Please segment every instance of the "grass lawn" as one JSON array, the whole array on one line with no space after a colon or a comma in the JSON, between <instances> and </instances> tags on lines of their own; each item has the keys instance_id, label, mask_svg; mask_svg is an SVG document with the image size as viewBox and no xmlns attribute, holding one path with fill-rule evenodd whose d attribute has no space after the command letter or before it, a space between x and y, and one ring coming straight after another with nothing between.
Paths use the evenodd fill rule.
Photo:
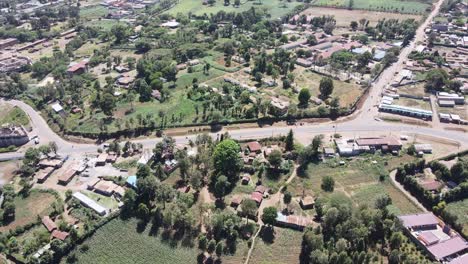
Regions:
<instances>
[{"instance_id":1,"label":"grass lawn","mask_svg":"<svg viewBox=\"0 0 468 264\"><path fill-rule=\"evenodd\" d=\"M355 102L360 95L365 91L361 86L353 83L348 83L336 80L334 80L334 88L333 92L332 97L339 97L341 106L346 107ZM296 74L295 83L301 88L308 88L311 92L312 96L318 97L320 93L319 88L320 81L323 76L313 72L305 69L301 67L297 67L294 73Z\"/></svg>"},{"instance_id":2,"label":"grass lawn","mask_svg":"<svg viewBox=\"0 0 468 264\"><path fill-rule=\"evenodd\" d=\"M295 263L299 263L299 257L301 250L301 246L303 233L289 229L278 228L274 227L275 232L273 239L267 231L264 235L260 234L256 241L249 263L254 264L266 264Z\"/></svg>"},{"instance_id":3,"label":"grass lawn","mask_svg":"<svg viewBox=\"0 0 468 264\"><path fill-rule=\"evenodd\" d=\"M98 18L106 16L109 12L107 8L103 6L99 5L95 5L97 6L89 6L80 8L80 17L85 20L97 19Z\"/></svg>"},{"instance_id":4,"label":"grass lawn","mask_svg":"<svg viewBox=\"0 0 468 264\"><path fill-rule=\"evenodd\" d=\"M106 31L110 31L113 26L118 24L120 23L124 23L126 22L122 22L112 19L102 19L98 20L89 20L83 24L86 26L89 26L101 28L99 29Z\"/></svg>"},{"instance_id":5,"label":"grass lawn","mask_svg":"<svg viewBox=\"0 0 468 264\"><path fill-rule=\"evenodd\" d=\"M327 163L310 164L306 171L306 175L296 177L287 188L297 196L302 195L303 191L307 194L328 196L331 194L324 192L321 188L322 176L332 176L335 181L335 192L342 193L353 200L355 205L367 204L373 206L376 198L380 195L386 193L392 198L393 203L388 209L396 214L414 213L419 211L417 207L393 186L387 177L383 182L379 181L379 175L387 175L387 168L394 167L398 164L406 160L407 156L397 157L398 161L390 163L390 156L368 155L345 161L345 165L339 166L335 159L326 160Z\"/></svg>"},{"instance_id":6,"label":"grass lawn","mask_svg":"<svg viewBox=\"0 0 468 264\"><path fill-rule=\"evenodd\" d=\"M118 202L111 196L106 196L90 191L84 191L83 193L87 196L95 201L101 205L109 209L114 209L118 208Z\"/></svg>"},{"instance_id":7,"label":"grass lawn","mask_svg":"<svg viewBox=\"0 0 468 264\"><path fill-rule=\"evenodd\" d=\"M84 252L79 250L80 247L73 252L76 253L77 263L132 263L136 264L157 263L195 263L199 250L195 247L191 247L183 246L181 242L172 243L172 241L165 240L159 235L150 235L151 224L150 223L144 231L137 230L138 220L132 219L125 221L117 218L111 221L96 231L94 235L83 243L89 246L89 250ZM64 258L61 263L66 263Z\"/></svg>"},{"instance_id":8,"label":"grass lawn","mask_svg":"<svg viewBox=\"0 0 468 264\"><path fill-rule=\"evenodd\" d=\"M468 236L468 199L452 203L449 203L446 208L449 212L455 214L458 218L457 222L461 225L463 226L463 232L465 236Z\"/></svg>"},{"instance_id":9,"label":"grass lawn","mask_svg":"<svg viewBox=\"0 0 468 264\"><path fill-rule=\"evenodd\" d=\"M7 124L7 123L15 125L19 125L28 126L30 121L28 115L22 110L18 107L12 107L9 105L0 105L0 125Z\"/></svg>"},{"instance_id":10,"label":"grass lawn","mask_svg":"<svg viewBox=\"0 0 468 264\"><path fill-rule=\"evenodd\" d=\"M15 198L14 202L16 207L15 216L15 220L8 225L0 227L0 232L4 232L15 228L19 226L23 226L29 223L36 221L38 215L41 216L48 215L51 210L51 205L55 200L55 196L49 193L40 192L36 190L31 190L29 197L23 197L19 195Z\"/></svg>"},{"instance_id":11,"label":"grass lawn","mask_svg":"<svg viewBox=\"0 0 468 264\"><path fill-rule=\"evenodd\" d=\"M178 4L166 12L175 15L178 13L182 13L186 14L190 12L195 15L201 15L205 14L216 13L222 10L227 13L232 12L241 12L246 11L253 7L259 10L265 10L274 19L278 18L286 14L302 3L294 1L290 2L277 0L260 1L263 3L257 5L258 1L241 1L241 5L238 7L233 6L234 1L231 1L231 6L224 6L224 1L218 1L212 6L206 5L202 5L203 1L193 0L180 0Z\"/></svg>"},{"instance_id":12,"label":"grass lawn","mask_svg":"<svg viewBox=\"0 0 468 264\"><path fill-rule=\"evenodd\" d=\"M94 43L88 41L78 49L75 52L75 56L79 58L88 58L92 56L94 52L94 50L98 50L103 47L104 47L105 44L103 43L98 44Z\"/></svg>"},{"instance_id":13,"label":"grass lawn","mask_svg":"<svg viewBox=\"0 0 468 264\"><path fill-rule=\"evenodd\" d=\"M411 0L407 1L403 0L354 0L353 8L358 9L374 10L391 12L408 13L417 13L421 14L425 13L427 8L430 8L432 0ZM316 5L333 7L348 8L350 0L318 0L313 3Z\"/></svg>"},{"instance_id":14,"label":"grass lawn","mask_svg":"<svg viewBox=\"0 0 468 264\"><path fill-rule=\"evenodd\" d=\"M300 14L304 14L313 16L334 15L336 20L337 27L344 27L349 28L351 22L354 21L358 22L360 19L364 18L369 21L369 25L374 26L376 25L378 21L384 18L389 19L400 19L398 20L411 19L419 20L423 17L419 15L410 14L394 13L371 11L363 10L357 10L339 9L324 7L313 7L305 10ZM318 1L319 3L322 1Z\"/></svg>"}]
</instances>

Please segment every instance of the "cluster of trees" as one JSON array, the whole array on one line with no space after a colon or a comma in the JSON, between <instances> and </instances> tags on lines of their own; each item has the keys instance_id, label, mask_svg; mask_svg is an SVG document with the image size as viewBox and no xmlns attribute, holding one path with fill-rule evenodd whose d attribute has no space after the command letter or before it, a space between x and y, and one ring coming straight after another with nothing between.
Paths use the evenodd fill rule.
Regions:
<instances>
[{"instance_id":1,"label":"cluster of trees","mask_svg":"<svg viewBox=\"0 0 468 264\"><path fill-rule=\"evenodd\" d=\"M425 90L430 92L445 91L459 91L460 87L464 84L457 80L452 80L451 75L441 68L437 68L429 71L426 75L425 79L426 83L425 84Z\"/></svg>"},{"instance_id":2,"label":"cluster of trees","mask_svg":"<svg viewBox=\"0 0 468 264\"><path fill-rule=\"evenodd\" d=\"M15 211L16 207L14 201L14 199L16 195L14 190L14 186L10 184L5 184L0 190L0 196L3 195L3 203L1 204L0 213L0 224L5 225L9 223L14 220L15 216Z\"/></svg>"},{"instance_id":3,"label":"cluster of trees","mask_svg":"<svg viewBox=\"0 0 468 264\"><path fill-rule=\"evenodd\" d=\"M416 20L412 19L407 19L400 21L397 19L383 19L378 21L377 25L375 27L371 27L366 25L365 29L366 33L374 39L379 41L397 39L402 39L404 46L408 45L410 41L414 37L419 24Z\"/></svg>"},{"instance_id":4,"label":"cluster of trees","mask_svg":"<svg viewBox=\"0 0 468 264\"><path fill-rule=\"evenodd\" d=\"M331 15L326 15L315 17L314 17L308 21L307 16L305 15L301 15L297 21L293 19L290 23L298 25L310 24L314 30L319 29L319 28L323 29L326 34L332 34L332 33L336 26L336 19Z\"/></svg>"},{"instance_id":5,"label":"cluster of trees","mask_svg":"<svg viewBox=\"0 0 468 264\"><path fill-rule=\"evenodd\" d=\"M240 146L234 141L230 139L226 139L217 144L213 152L213 163L215 171L212 178L212 185L214 193L217 198L223 198L235 185L238 180L238 176L243 166L243 162L240 155Z\"/></svg>"},{"instance_id":6,"label":"cluster of trees","mask_svg":"<svg viewBox=\"0 0 468 264\"><path fill-rule=\"evenodd\" d=\"M311 228L304 231L301 256L301 263L331 264L372 263L379 262L380 254L388 256L388 263L394 264L399 263L429 263L429 261L404 249L408 242L401 230L401 226L397 218L389 213L386 207L392 203L389 196L385 194L377 198L373 207L364 206L353 208L350 200L337 199L333 198L329 199L319 198L316 203L317 215L322 222L321 227Z\"/></svg>"}]
</instances>

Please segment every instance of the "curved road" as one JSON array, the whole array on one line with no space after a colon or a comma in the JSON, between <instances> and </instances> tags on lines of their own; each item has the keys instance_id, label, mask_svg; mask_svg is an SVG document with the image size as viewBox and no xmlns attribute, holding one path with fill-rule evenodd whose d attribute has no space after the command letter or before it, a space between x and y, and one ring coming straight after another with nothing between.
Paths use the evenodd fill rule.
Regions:
<instances>
[{"instance_id":1,"label":"curved road","mask_svg":"<svg viewBox=\"0 0 468 264\"><path fill-rule=\"evenodd\" d=\"M432 11L427 18L418 29L415 37L408 47L404 48L401 52L398 61L384 71L378 80L371 86L368 98L360 109L354 115L352 120L344 121L339 123L313 124L307 124L303 126L271 127L235 130L229 132L233 139L262 138L280 135L285 135L291 128L295 133L296 137L301 138L309 138L315 134L334 133L356 133L361 132L392 133L390 132L402 133L421 134L445 139L458 142L460 149L468 148L468 135L464 133L452 130L445 130L438 128L421 127L396 123L387 123L375 121L374 118L378 112L377 105L381 93L386 85L390 83L396 74L403 66L410 52L413 50L416 43L424 40L424 30L436 14L438 13L443 0L439 0L435 5ZM59 152L63 155L82 154L96 152L98 145L90 144L81 144L68 142L52 131L43 117L30 106L23 102L15 100L9 100L8 103L21 108L28 114L32 122L33 130L30 135L38 135L42 143L50 141L54 141L58 144ZM135 139L132 142L143 144L144 148L153 148L156 142L160 140L156 138ZM21 158L24 154L17 152L15 153L4 153L0 154L0 160L13 159ZM174 137L177 143L187 143L189 139L195 139L196 135L180 136ZM218 134L212 133L213 138ZM0 103L5 101L0 98Z\"/></svg>"}]
</instances>

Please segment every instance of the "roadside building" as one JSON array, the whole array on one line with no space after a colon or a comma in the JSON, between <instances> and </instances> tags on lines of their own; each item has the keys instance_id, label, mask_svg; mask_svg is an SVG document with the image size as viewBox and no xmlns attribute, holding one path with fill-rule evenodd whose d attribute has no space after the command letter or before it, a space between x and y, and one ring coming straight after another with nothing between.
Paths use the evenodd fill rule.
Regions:
<instances>
[{"instance_id":1,"label":"roadside building","mask_svg":"<svg viewBox=\"0 0 468 264\"><path fill-rule=\"evenodd\" d=\"M63 164L63 160L61 159L44 159L40 161L39 160L38 167L42 169L51 167L49 168L59 169Z\"/></svg>"},{"instance_id":2,"label":"roadside building","mask_svg":"<svg viewBox=\"0 0 468 264\"><path fill-rule=\"evenodd\" d=\"M379 110L385 112L389 112L395 114L399 114L413 117L422 118L432 119L432 111L425 110L416 108L414 108L403 106L392 104L393 105L381 104L379 106Z\"/></svg>"},{"instance_id":3,"label":"roadside building","mask_svg":"<svg viewBox=\"0 0 468 264\"><path fill-rule=\"evenodd\" d=\"M361 147L368 147L372 150L380 149L384 151L397 151L401 150L402 146L402 144L398 138L394 136L387 136L385 137L360 138L356 139L356 144Z\"/></svg>"},{"instance_id":4,"label":"roadside building","mask_svg":"<svg viewBox=\"0 0 468 264\"><path fill-rule=\"evenodd\" d=\"M107 209L99 204L98 203L87 196L79 192L77 192L73 194L73 197L79 201L85 206L90 208L97 212L99 215L103 216L107 213Z\"/></svg>"},{"instance_id":5,"label":"roadside building","mask_svg":"<svg viewBox=\"0 0 468 264\"><path fill-rule=\"evenodd\" d=\"M0 128L0 147L19 146L26 144L29 140L28 134L24 128L20 126L3 126L1 127Z\"/></svg>"},{"instance_id":6,"label":"roadside building","mask_svg":"<svg viewBox=\"0 0 468 264\"><path fill-rule=\"evenodd\" d=\"M326 147L323 148L323 153L324 157L328 158L335 157L336 153L334 148Z\"/></svg>"},{"instance_id":7,"label":"roadside building","mask_svg":"<svg viewBox=\"0 0 468 264\"><path fill-rule=\"evenodd\" d=\"M441 102L442 100L446 105L448 101L453 101L452 105L451 106L457 105L461 105L465 104L465 100L464 96L461 96L455 93L439 92L437 94L437 100L440 106L441 105L442 107Z\"/></svg>"},{"instance_id":8,"label":"roadside building","mask_svg":"<svg viewBox=\"0 0 468 264\"><path fill-rule=\"evenodd\" d=\"M137 160L137 164L142 165L146 165L152 158L154 154L152 150L148 149L145 149L142 154L142 155L138 161Z\"/></svg>"}]
</instances>

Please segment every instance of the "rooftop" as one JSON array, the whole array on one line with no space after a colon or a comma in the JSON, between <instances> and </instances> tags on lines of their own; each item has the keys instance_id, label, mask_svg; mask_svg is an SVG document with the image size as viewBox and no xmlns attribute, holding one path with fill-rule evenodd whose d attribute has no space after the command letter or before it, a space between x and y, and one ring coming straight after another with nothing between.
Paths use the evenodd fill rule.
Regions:
<instances>
[{"instance_id":1,"label":"rooftop","mask_svg":"<svg viewBox=\"0 0 468 264\"><path fill-rule=\"evenodd\" d=\"M406 215L405 215L397 217L401 220L404 227L409 228L420 226L435 225L439 224L439 220L434 214L430 213L420 213L422 214Z\"/></svg>"}]
</instances>

